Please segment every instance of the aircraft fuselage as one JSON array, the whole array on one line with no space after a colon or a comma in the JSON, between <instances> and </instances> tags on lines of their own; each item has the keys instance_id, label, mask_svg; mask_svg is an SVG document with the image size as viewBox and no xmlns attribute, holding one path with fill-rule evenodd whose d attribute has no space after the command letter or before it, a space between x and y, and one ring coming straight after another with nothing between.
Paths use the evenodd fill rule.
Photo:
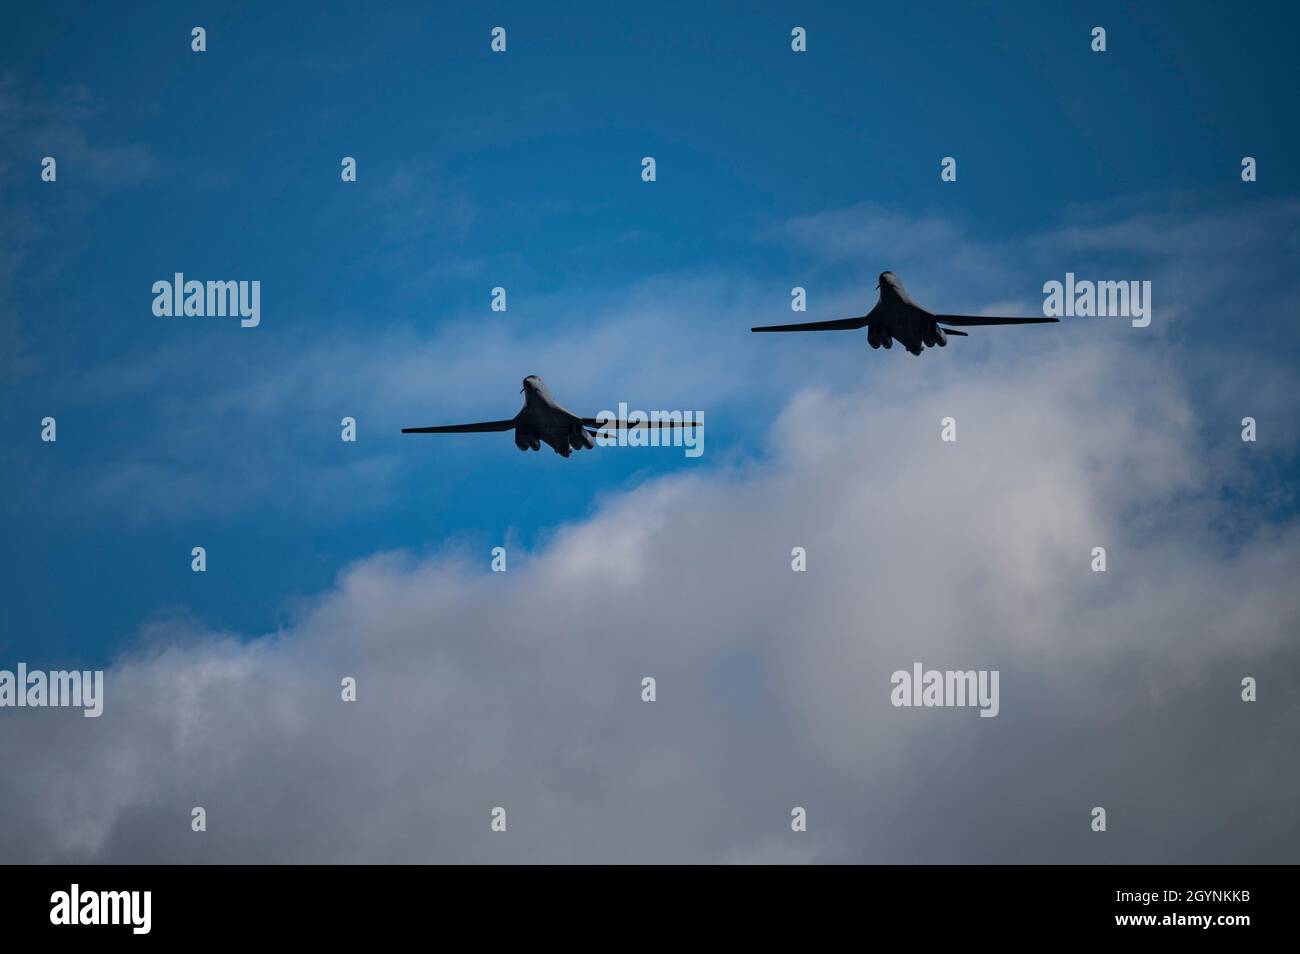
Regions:
<instances>
[{"instance_id":1,"label":"aircraft fuselage","mask_svg":"<svg viewBox=\"0 0 1300 954\"><path fill-rule=\"evenodd\" d=\"M895 339L914 355L919 355L924 347L936 344L944 347L947 343L946 335L938 326L935 315L914 302L896 278L882 276L879 301L868 320L868 339L872 347L890 347Z\"/></svg>"},{"instance_id":2,"label":"aircraft fuselage","mask_svg":"<svg viewBox=\"0 0 1300 954\"><path fill-rule=\"evenodd\" d=\"M545 443L561 456L568 457L572 450L593 447L594 442L572 413L558 404L540 378L530 376L523 382L524 405L516 417L515 443L522 450L531 446L535 449L539 443Z\"/></svg>"}]
</instances>

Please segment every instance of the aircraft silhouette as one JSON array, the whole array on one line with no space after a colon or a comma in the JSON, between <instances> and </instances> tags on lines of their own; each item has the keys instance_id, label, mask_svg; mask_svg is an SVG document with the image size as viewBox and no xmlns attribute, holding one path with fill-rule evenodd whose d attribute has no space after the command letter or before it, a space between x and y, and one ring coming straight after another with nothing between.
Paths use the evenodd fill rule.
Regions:
<instances>
[{"instance_id":1,"label":"aircraft silhouette","mask_svg":"<svg viewBox=\"0 0 1300 954\"><path fill-rule=\"evenodd\" d=\"M665 427L703 426L702 422L686 422L665 420L624 422L579 417L557 403L540 377L531 375L523 379L521 391L525 396L525 404L513 419L477 423L409 428L403 428L401 433L458 433L515 431L514 440L519 451L538 450L543 442L563 457L568 458L573 450L592 449L595 445L593 438L612 428Z\"/></svg>"},{"instance_id":2,"label":"aircraft silhouette","mask_svg":"<svg viewBox=\"0 0 1300 954\"><path fill-rule=\"evenodd\" d=\"M868 342L873 349L881 347L890 348L895 338L913 355L921 355L922 347L947 346L947 335L968 336L966 332L940 326L947 325L956 327L1053 323L1060 319L1049 317L996 317L935 314L923 308L913 301L892 271L885 271L880 275L877 287L880 291L879 301L866 316L818 322L752 327L751 332L781 332L867 329Z\"/></svg>"}]
</instances>

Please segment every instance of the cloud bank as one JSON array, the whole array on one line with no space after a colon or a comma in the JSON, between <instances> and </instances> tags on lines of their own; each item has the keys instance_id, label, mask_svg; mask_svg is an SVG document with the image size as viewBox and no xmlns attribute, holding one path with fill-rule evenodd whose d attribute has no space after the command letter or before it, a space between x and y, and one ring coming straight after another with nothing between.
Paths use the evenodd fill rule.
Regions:
<instances>
[{"instance_id":1,"label":"cloud bank","mask_svg":"<svg viewBox=\"0 0 1300 954\"><path fill-rule=\"evenodd\" d=\"M90 721L73 711L9 710L1 721L0 856L12 861L203 862L1069 862L1247 862L1298 860L1295 658L1297 522L1264 520L1238 499L1228 535L1223 486L1251 486L1252 460L1268 447L1242 443L1231 423L1210 437L1191 410L1187 382L1158 350L1130 348L1111 337L1088 346L1048 346L1035 362L1007 353L976 374L956 374L942 363L878 362L872 389L803 389L784 408L762 457L658 479L607 498L589 519L562 526L532 552L511 551L508 573L491 574L483 553L384 554L352 565L283 630L269 634L214 633L184 619L152 623L107 672L104 716ZM917 661L934 668L1001 670L1001 715L989 720L968 709L896 709L889 704L890 674ZM1242 677L1259 679L1259 702L1240 701ZM1092 807L1107 808L1109 831L1089 831ZM1108 548L1108 572L1090 571L1092 547ZM790 831L792 807L808 809L808 832ZM191 807L207 809L208 832L190 831ZM957 418L957 443L939 440L943 416ZM342 677L357 678L358 702L340 701ZM657 679L658 701L641 702L641 677ZM506 807L508 831L492 833L489 812ZM791 572L794 546L807 549L807 572Z\"/></svg>"}]
</instances>

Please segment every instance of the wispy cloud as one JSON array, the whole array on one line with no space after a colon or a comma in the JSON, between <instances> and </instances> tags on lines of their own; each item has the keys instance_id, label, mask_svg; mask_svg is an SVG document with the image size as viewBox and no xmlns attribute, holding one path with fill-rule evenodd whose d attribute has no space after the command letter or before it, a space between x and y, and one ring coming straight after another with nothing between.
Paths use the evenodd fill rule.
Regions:
<instances>
[{"instance_id":1,"label":"wispy cloud","mask_svg":"<svg viewBox=\"0 0 1300 954\"><path fill-rule=\"evenodd\" d=\"M1031 239L986 247L953 223L911 218L868 206L793 221L767 238L791 243L810 257L811 318L860 313L871 304L876 270L893 265L922 302L955 310L1037 312L1043 280L1062 277L1062 265L1089 276L1153 279L1156 316L1151 329L1131 329L1125 321L1085 322L1028 331L992 329L921 358L867 350L860 336L800 336L778 341L748 334L748 326L789 316L787 291L751 276L679 273L658 276L630 289L566 289L527 302L528 319L511 313L441 314L430 328L390 321L387 331L314 330L314 322L265 340L242 336L184 339L77 374L59 387L64 401L71 406L135 406L130 460L98 460L89 495L70 495L114 512L133 513L144 504L130 489L143 466L156 489L144 514L166 513L160 502L171 500L193 512L216 502L238 509L261 500L291 507L309 502L294 488L315 484L314 473L335 464L319 438L345 414L357 417L367 436L338 478L397 480L410 461L409 446L394 444L400 426L511 415L516 409L515 383L527 373L541 373L567 405L593 413L627 399L634 406L693 407L741 422L729 435L736 441L753 439L780 396L807 380L810 360L822 381L843 387L868 370L876 388L914 360L927 381L976 378L996 354L1014 354L1027 361L1057 362L1082 343L1114 339L1124 347L1168 349L1192 381L1201 418L1229 424L1249 414L1267 422L1267 456L1292 449L1300 435L1288 411L1295 386L1294 335L1285 316L1298 294L1295 276L1275 253L1300 225L1300 205L1234 207L1175 217L1169 212L1136 212L1119 224L1066 225ZM275 433L261 448L260 480L234 475L225 449L232 434ZM1159 255L1152 230L1195 237L1177 240L1178 255ZM848 274L817 279L817 266L864 262ZM1281 346L1269 352L1241 344L1246 336L1271 336ZM358 496L372 506L401 504L369 491ZM716 430L715 450L726 447L728 435ZM228 494L231 486L250 486L248 494ZM221 493L198 492L205 480ZM155 424L140 432L141 415ZM1074 218L1096 220L1086 209Z\"/></svg>"},{"instance_id":2,"label":"wispy cloud","mask_svg":"<svg viewBox=\"0 0 1300 954\"><path fill-rule=\"evenodd\" d=\"M0 213L5 223L0 232L0 371L8 389L44 367L44 357L33 348L24 326L35 320L30 309L24 314L18 302L37 298L42 287L59 279L65 262L79 248L76 241L53 242L49 223L74 212L83 218L103 191L137 186L159 176L162 165L150 147L134 142L99 142L86 130L94 124L100 109L93 95L84 86L70 85L52 94L23 83L14 71L0 75ZM58 179L37 203L21 184L40 182L42 159L48 155L57 161Z\"/></svg>"}]
</instances>

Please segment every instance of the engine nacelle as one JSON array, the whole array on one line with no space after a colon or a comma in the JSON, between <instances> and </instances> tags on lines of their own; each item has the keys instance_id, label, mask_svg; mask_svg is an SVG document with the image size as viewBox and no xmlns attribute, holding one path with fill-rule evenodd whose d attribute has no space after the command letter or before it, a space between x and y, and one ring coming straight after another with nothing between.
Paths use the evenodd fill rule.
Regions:
<instances>
[{"instance_id":1,"label":"engine nacelle","mask_svg":"<svg viewBox=\"0 0 1300 954\"><path fill-rule=\"evenodd\" d=\"M937 344L941 347L946 347L948 341L947 336L942 328L937 327L935 328Z\"/></svg>"}]
</instances>

